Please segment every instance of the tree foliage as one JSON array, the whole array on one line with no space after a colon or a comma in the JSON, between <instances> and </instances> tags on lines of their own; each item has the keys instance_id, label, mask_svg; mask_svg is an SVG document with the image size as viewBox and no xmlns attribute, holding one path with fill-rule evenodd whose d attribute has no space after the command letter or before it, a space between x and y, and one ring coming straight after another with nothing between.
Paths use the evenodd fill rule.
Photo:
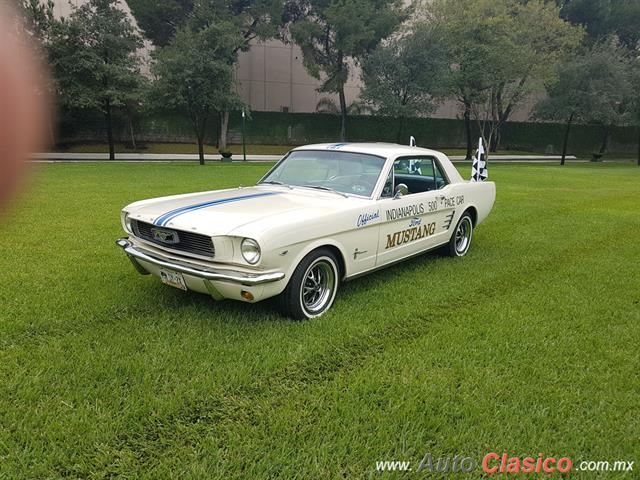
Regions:
<instances>
[{"instance_id":1,"label":"tree foliage","mask_svg":"<svg viewBox=\"0 0 640 480\"><path fill-rule=\"evenodd\" d=\"M24 30L30 38L34 40L35 54L42 66L50 64L50 54L59 30L60 22L55 19L53 12L54 5L52 0L21 0L16 3L22 19L16 27L20 30ZM49 103L54 99L56 90L54 80L46 69L39 69L39 87L35 94L39 96L41 101ZM53 120L49 115L48 121L49 139L51 145L55 145L55 138Z\"/></svg>"},{"instance_id":2,"label":"tree foliage","mask_svg":"<svg viewBox=\"0 0 640 480\"><path fill-rule=\"evenodd\" d=\"M50 49L50 58L55 75L59 99L64 106L74 109L96 109L102 112L105 116L109 144L110 158L114 158L114 143L112 129L112 112L114 108L124 107L138 99L143 81L139 68L141 64L136 52L142 46L142 42L124 12L118 8L116 0L91 0L85 4L74 9L68 19L62 22L57 30L56 38Z\"/></svg>"},{"instance_id":3,"label":"tree foliage","mask_svg":"<svg viewBox=\"0 0 640 480\"><path fill-rule=\"evenodd\" d=\"M218 55L225 61L230 54L234 59L233 63L237 61L238 52L248 50L251 41L255 39L266 39L276 37L284 21L284 0L210 0L203 2L196 2L192 0L160 0L156 2L148 2L144 0L129 0L129 4L135 17L147 36L159 47L167 46L181 29L195 34L225 25L235 30L236 40L230 42L223 40L207 55ZM225 149L229 110L224 110L220 113L219 145L221 149ZM219 49L223 44L233 51L221 53ZM208 48L210 44L206 42L199 44L203 48Z\"/></svg>"},{"instance_id":4,"label":"tree foliage","mask_svg":"<svg viewBox=\"0 0 640 480\"><path fill-rule=\"evenodd\" d=\"M616 35L624 46L631 48L637 47L640 40L640 2L636 0L560 0L562 17L575 24L584 26L592 43L611 35Z\"/></svg>"},{"instance_id":5,"label":"tree foliage","mask_svg":"<svg viewBox=\"0 0 640 480\"><path fill-rule=\"evenodd\" d=\"M236 57L235 53L243 41L242 34L235 25L228 22L219 22L197 30L187 27L180 28L169 44L155 53L152 68L154 80L149 97L150 103L158 109L168 110L184 115L190 120L198 141L200 164L204 163L203 143L207 125L213 117L221 112L240 105L240 101L233 89L233 67Z\"/></svg>"},{"instance_id":6,"label":"tree foliage","mask_svg":"<svg viewBox=\"0 0 640 480\"><path fill-rule=\"evenodd\" d=\"M496 150L501 127L509 118L516 107L534 91L542 89L543 83L551 80L556 74L555 66L580 44L582 36L581 29L561 19L556 5L538 0L532 0L525 3L515 0L434 0L434 20L443 31L443 37L448 47L448 54L454 67L451 77L452 94L456 96L466 110L472 113L492 150Z\"/></svg>"},{"instance_id":7,"label":"tree foliage","mask_svg":"<svg viewBox=\"0 0 640 480\"><path fill-rule=\"evenodd\" d=\"M615 40L611 39L596 44L568 62L558 66L557 81L548 87L549 96L541 101L536 108L536 117L554 120L565 120L572 113L577 123L593 123L601 125L614 125L622 122L624 117L623 107L624 101L631 92L629 72L628 54Z\"/></svg>"},{"instance_id":8,"label":"tree foliage","mask_svg":"<svg viewBox=\"0 0 640 480\"><path fill-rule=\"evenodd\" d=\"M572 122L597 124L604 127L604 134L600 154L606 151L609 132L609 128L614 125L623 123L631 116L629 97L633 93L629 67L629 58L627 50L620 46L617 39L613 37L595 44L565 64L559 65L557 81L548 88L548 97L539 102L534 113L538 118L567 121L567 125L563 150L563 159L565 155L570 126Z\"/></svg>"},{"instance_id":9,"label":"tree foliage","mask_svg":"<svg viewBox=\"0 0 640 480\"><path fill-rule=\"evenodd\" d=\"M407 117L427 115L435 110L438 98L445 94L450 69L446 52L438 31L433 26L422 25L414 27L411 31L392 39L379 47L362 62L364 87L362 93L363 100L374 107L377 114L398 118L398 141L400 141L403 131L404 121Z\"/></svg>"},{"instance_id":10,"label":"tree foliage","mask_svg":"<svg viewBox=\"0 0 640 480\"><path fill-rule=\"evenodd\" d=\"M309 73L316 78L323 80L319 92L338 93L341 115L341 139L346 140L347 103L344 88L353 64L358 62L377 47L381 40L389 36L406 17L408 11L399 0L301 0L297 6L297 17L290 29L293 40L302 48L304 65Z\"/></svg>"},{"instance_id":11,"label":"tree foliage","mask_svg":"<svg viewBox=\"0 0 640 480\"><path fill-rule=\"evenodd\" d=\"M637 163L640 167L640 56L636 56L631 59L630 70L631 94L628 101L630 116L630 123L638 128L638 142Z\"/></svg>"},{"instance_id":12,"label":"tree foliage","mask_svg":"<svg viewBox=\"0 0 640 480\"><path fill-rule=\"evenodd\" d=\"M44 47L46 49L51 42L55 26L57 22L54 17L53 12L54 4L52 0L20 0L17 5L24 19L24 26L30 36L36 40L40 47Z\"/></svg>"},{"instance_id":13,"label":"tree foliage","mask_svg":"<svg viewBox=\"0 0 640 480\"><path fill-rule=\"evenodd\" d=\"M161 47L167 45L175 35L178 29L185 24L194 8L195 0L158 0L154 1L142 0L128 0L127 2L139 26L142 30L147 38L151 40L154 45Z\"/></svg>"},{"instance_id":14,"label":"tree foliage","mask_svg":"<svg viewBox=\"0 0 640 480\"><path fill-rule=\"evenodd\" d=\"M232 23L241 33L242 42L237 45L236 52L242 50L248 50L250 42L255 39L267 39L276 37L283 24L284 0L237 0L233 1L223 0L209 0L200 4L195 12L192 25L196 28L205 27L213 21L222 21Z\"/></svg>"}]
</instances>

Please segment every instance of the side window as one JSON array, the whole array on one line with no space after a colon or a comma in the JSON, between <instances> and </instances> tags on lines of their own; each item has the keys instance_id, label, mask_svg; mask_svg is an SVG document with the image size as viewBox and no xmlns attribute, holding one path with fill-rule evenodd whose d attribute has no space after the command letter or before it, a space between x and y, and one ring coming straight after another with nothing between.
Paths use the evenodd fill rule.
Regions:
<instances>
[{"instance_id":1,"label":"side window","mask_svg":"<svg viewBox=\"0 0 640 480\"><path fill-rule=\"evenodd\" d=\"M434 162L435 176L437 186L437 190L442 188L448 184L448 181L446 177L443 173L441 168L438 162L436 161Z\"/></svg>"},{"instance_id":2,"label":"side window","mask_svg":"<svg viewBox=\"0 0 640 480\"><path fill-rule=\"evenodd\" d=\"M409 194L421 193L442 188L441 182L445 179L435 161L432 157L419 157L413 158L407 157L396 160L393 167L394 175L394 190L397 185L401 183L405 184L409 190Z\"/></svg>"}]
</instances>

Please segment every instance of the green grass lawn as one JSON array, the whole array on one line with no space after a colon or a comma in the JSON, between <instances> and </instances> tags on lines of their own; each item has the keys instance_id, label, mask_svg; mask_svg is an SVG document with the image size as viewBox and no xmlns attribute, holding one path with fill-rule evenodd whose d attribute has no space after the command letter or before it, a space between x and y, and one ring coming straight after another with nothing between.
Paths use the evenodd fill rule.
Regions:
<instances>
[{"instance_id":1,"label":"green grass lawn","mask_svg":"<svg viewBox=\"0 0 640 480\"><path fill-rule=\"evenodd\" d=\"M489 172L499 191L493 213L477 231L469 255L459 260L431 254L344 285L331 311L315 321L294 322L281 318L271 303L252 305L229 302L216 303L202 294L184 293L137 274L113 241L120 236L119 209L140 198L253 183L269 164L57 164L39 166L19 204L1 218L0 233L0 479L8 478L325 478L378 478L376 460L410 460L416 466L424 454L481 457L492 451L521 456L568 456L574 460L624 460L640 462L640 214L640 169L631 165L494 165ZM567 478L617 478L621 476L578 472ZM414 472L408 478L437 478ZM405 478L396 472L381 478Z\"/></svg>"}]
</instances>

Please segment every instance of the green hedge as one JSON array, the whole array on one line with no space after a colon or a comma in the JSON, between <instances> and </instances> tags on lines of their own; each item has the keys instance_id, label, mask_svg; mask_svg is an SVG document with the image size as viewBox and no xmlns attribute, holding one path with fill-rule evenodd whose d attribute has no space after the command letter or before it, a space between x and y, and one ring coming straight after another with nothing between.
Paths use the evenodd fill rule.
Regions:
<instances>
[{"instance_id":1,"label":"green hedge","mask_svg":"<svg viewBox=\"0 0 640 480\"><path fill-rule=\"evenodd\" d=\"M413 118L407 119L400 134L398 120L389 117L367 116L350 116L348 120L348 137L350 141L381 141L406 143L410 134L417 139L418 144L435 148L465 148L464 122L458 119ZM322 142L334 142L339 140L340 120L338 115L310 113L253 112L246 122L246 142L256 144L300 144ZM546 153L560 153L565 126L560 124L509 122L503 128L501 148ZM132 122L137 141L172 142L196 142L189 121L178 115L147 115L138 117ZM68 113L61 119L59 133L60 143L98 141L104 141L106 136L103 119L98 115L79 112ZM571 154L587 154L599 148L604 132L602 127L589 125L573 125L568 149ZM609 147L612 153L631 153L637 151L638 130L630 127L616 127L611 130ZM127 142L130 138L129 119L116 114L114 122L116 139ZM231 144L240 142L241 120L240 112L231 112L229 124ZM216 143L217 121L212 121L206 136L206 143ZM474 123L472 137L477 138L479 133Z\"/></svg>"}]
</instances>

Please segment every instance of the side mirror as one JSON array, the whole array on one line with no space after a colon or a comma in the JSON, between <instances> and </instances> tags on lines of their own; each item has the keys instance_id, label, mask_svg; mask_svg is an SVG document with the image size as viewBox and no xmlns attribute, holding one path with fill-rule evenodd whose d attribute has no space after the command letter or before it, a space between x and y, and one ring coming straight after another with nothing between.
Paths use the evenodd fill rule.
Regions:
<instances>
[{"instance_id":1,"label":"side mirror","mask_svg":"<svg viewBox=\"0 0 640 480\"><path fill-rule=\"evenodd\" d=\"M400 198L404 195L407 195L409 192L407 185L403 183L401 183L396 186L394 193L394 199L396 199Z\"/></svg>"}]
</instances>

